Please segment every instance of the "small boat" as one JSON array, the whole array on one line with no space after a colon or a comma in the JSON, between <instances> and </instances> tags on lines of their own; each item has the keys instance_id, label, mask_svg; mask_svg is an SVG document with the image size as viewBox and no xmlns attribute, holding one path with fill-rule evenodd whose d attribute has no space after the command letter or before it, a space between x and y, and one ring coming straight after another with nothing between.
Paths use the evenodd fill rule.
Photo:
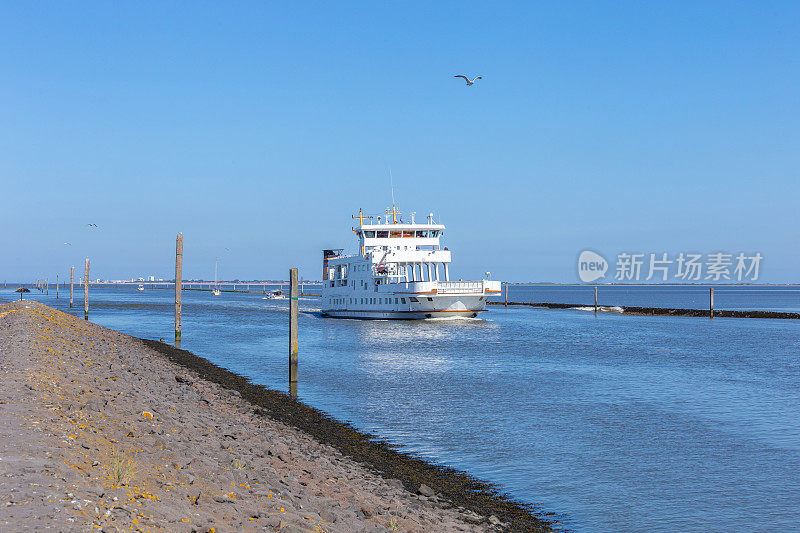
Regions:
<instances>
[{"instance_id":1,"label":"small boat","mask_svg":"<svg viewBox=\"0 0 800 533\"><path fill-rule=\"evenodd\" d=\"M144 287L143 284L139 284L137 288L138 291L144 291Z\"/></svg>"},{"instance_id":2,"label":"small boat","mask_svg":"<svg viewBox=\"0 0 800 533\"><path fill-rule=\"evenodd\" d=\"M218 286L218 262L219 261L215 262L215 282L214 287L212 293L215 296L220 296L221 292Z\"/></svg>"},{"instance_id":3,"label":"small boat","mask_svg":"<svg viewBox=\"0 0 800 533\"><path fill-rule=\"evenodd\" d=\"M286 295L284 294L282 290L271 291L267 296L267 299L286 299Z\"/></svg>"}]
</instances>

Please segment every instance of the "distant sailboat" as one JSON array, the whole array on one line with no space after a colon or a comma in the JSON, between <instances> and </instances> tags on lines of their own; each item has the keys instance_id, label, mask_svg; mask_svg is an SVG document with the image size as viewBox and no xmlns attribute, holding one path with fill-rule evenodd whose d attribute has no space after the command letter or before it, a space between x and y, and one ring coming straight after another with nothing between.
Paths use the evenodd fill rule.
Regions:
<instances>
[{"instance_id":1,"label":"distant sailboat","mask_svg":"<svg viewBox=\"0 0 800 533\"><path fill-rule=\"evenodd\" d=\"M218 286L218 261L216 261L215 264L215 280L213 292L212 292L214 296L220 296L221 292Z\"/></svg>"}]
</instances>

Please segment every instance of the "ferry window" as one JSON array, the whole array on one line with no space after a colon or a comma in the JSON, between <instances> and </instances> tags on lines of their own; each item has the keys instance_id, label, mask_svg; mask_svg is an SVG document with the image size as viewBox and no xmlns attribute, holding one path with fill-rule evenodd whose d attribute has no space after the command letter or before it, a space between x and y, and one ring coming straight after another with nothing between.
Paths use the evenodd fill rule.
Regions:
<instances>
[{"instance_id":1,"label":"ferry window","mask_svg":"<svg viewBox=\"0 0 800 533\"><path fill-rule=\"evenodd\" d=\"M414 231L412 231L404 230L402 233L403 238L413 238L414 236Z\"/></svg>"},{"instance_id":2,"label":"ferry window","mask_svg":"<svg viewBox=\"0 0 800 533\"><path fill-rule=\"evenodd\" d=\"M376 234L377 238L388 238L389 236L389 232L387 231L377 231Z\"/></svg>"},{"instance_id":3,"label":"ferry window","mask_svg":"<svg viewBox=\"0 0 800 533\"><path fill-rule=\"evenodd\" d=\"M391 231L390 234L390 238L399 238L402 236L402 232L400 231Z\"/></svg>"},{"instance_id":4,"label":"ferry window","mask_svg":"<svg viewBox=\"0 0 800 533\"><path fill-rule=\"evenodd\" d=\"M419 302L419 300L415 297L411 297L409 298L410 302Z\"/></svg>"},{"instance_id":5,"label":"ferry window","mask_svg":"<svg viewBox=\"0 0 800 533\"><path fill-rule=\"evenodd\" d=\"M375 236L375 231L365 231L363 235L367 238L374 238Z\"/></svg>"},{"instance_id":6,"label":"ferry window","mask_svg":"<svg viewBox=\"0 0 800 533\"><path fill-rule=\"evenodd\" d=\"M401 298L401 303L405 304L406 303L406 299L405 298Z\"/></svg>"},{"instance_id":7,"label":"ferry window","mask_svg":"<svg viewBox=\"0 0 800 533\"><path fill-rule=\"evenodd\" d=\"M420 238L427 238L428 236L428 231L426 230L420 230L422 231L417 231L417 237Z\"/></svg>"},{"instance_id":8,"label":"ferry window","mask_svg":"<svg viewBox=\"0 0 800 533\"><path fill-rule=\"evenodd\" d=\"M434 238L438 236L439 235L439 231L437 230L432 230L430 233L430 237Z\"/></svg>"},{"instance_id":9,"label":"ferry window","mask_svg":"<svg viewBox=\"0 0 800 533\"><path fill-rule=\"evenodd\" d=\"M399 303L398 300L398 298L395 298L395 302L393 303L397 304Z\"/></svg>"}]
</instances>

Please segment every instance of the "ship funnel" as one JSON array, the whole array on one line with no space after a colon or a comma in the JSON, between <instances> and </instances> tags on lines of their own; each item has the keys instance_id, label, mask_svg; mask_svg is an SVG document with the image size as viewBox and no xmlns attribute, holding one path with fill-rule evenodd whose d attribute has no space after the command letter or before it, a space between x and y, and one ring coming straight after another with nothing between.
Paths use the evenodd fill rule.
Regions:
<instances>
[{"instance_id":1,"label":"ship funnel","mask_svg":"<svg viewBox=\"0 0 800 533\"><path fill-rule=\"evenodd\" d=\"M342 251L342 249L324 249L323 252L323 273L322 280L329 280L329 260L332 258L338 257Z\"/></svg>"}]
</instances>

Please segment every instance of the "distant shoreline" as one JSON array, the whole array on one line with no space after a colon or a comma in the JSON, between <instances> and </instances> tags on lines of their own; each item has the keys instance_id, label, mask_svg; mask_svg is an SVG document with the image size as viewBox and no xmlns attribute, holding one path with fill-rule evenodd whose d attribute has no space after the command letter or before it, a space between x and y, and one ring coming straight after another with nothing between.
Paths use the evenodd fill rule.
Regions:
<instances>
[{"instance_id":1,"label":"distant shoreline","mask_svg":"<svg viewBox=\"0 0 800 533\"><path fill-rule=\"evenodd\" d=\"M537 286L560 287L579 287L592 288L596 287L600 288L607 287L699 287L697 288L708 287L793 287L800 288L800 283L602 283L598 284L586 283L561 283L539 282L504 282L504 284L512 286Z\"/></svg>"}]
</instances>

